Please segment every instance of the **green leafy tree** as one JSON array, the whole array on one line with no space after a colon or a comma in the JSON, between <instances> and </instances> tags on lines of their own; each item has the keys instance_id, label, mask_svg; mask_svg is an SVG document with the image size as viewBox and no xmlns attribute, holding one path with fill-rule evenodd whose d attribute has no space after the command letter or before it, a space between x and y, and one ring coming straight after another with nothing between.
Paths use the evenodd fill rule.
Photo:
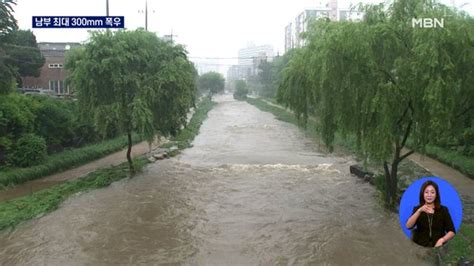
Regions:
<instances>
[{"instance_id":1,"label":"green leafy tree","mask_svg":"<svg viewBox=\"0 0 474 266\"><path fill-rule=\"evenodd\" d=\"M225 86L225 80L223 76L219 73L215 72L207 72L199 77L198 83L198 87L201 92L204 93L208 93L210 98L211 96L215 94L223 91Z\"/></svg>"},{"instance_id":2,"label":"green leafy tree","mask_svg":"<svg viewBox=\"0 0 474 266\"><path fill-rule=\"evenodd\" d=\"M6 1L0 1L0 94L5 94L11 91L14 86L15 78L15 73L13 69L5 64L5 59L7 58L7 54L4 47L5 42L5 38L8 34L17 29L17 24L16 20L13 15L13 6L16 1L8 0Z\"/></svg>"},{"instance_id":3,"label":"green leafy tree","mask_svg":"<svg viewBox=\"0 0 474 266\"><path fill-rule=\"evenodd\" d=\"M13 5L15 5L16 4L14 0L2 0L4 1L0 1L0 39L11 32L17 30L17 22L12 13L13 13Z\"/></svg>"},{"instance_id":4,"label":"green leafy tree","mask_svg":"<svg viewBox=\"0 0 474 266\"><path fill-rule=\"evenodd\" d=\"M152 109L154 122L160 134L169 135L167 134L176 135L183 124L186 125L187 115L190 107L195 107L195 99L197 92L197 87L195 82L195 78L198 74L192 63L187 59L184 47L180 45L168 46L164 53L168 58L164 61L169 62L163 69L161 73L164 79L160 93L152 103Z\"/></svg>"},{"instance_id":5,"label":"green leafy tree","mask_svg":"<svg viewBox=\"0 0 474 266\"><path fill-rule=\"evenodd\" d=\"M180 126L185 123L187 110L193 105L195 92L194 80L195 72L193 65L188 61L185 50L180 46L161 40L154 34L142 30L126 31L92 33L90 40L83 48L74 51L67 56L66 67L72 72L69 80L76 89L81 108L94 117L95 124L99 131L104 134L109 127L115 127L128 135L129 143L127 153L130 171L133 176L134 169L131 157L132 141L132 135L134 131L144 136L150 142L156 134L166 135L176 133Z\"/></svg>"},{"instance_id":6,"label":"green leafy tree","mask_svg":"<svg viewBox=\"0 0 474 266\"><path fill-rule=\"evenodd\" d=\"M0 94L5 94L10 92L15 86L15 82L21 85L21 76L39 76L39 71L45 61L38 48L34 34L30 31L18 30L17 23L13 15L13 7L15 1L8 0L4 1L0 1Z\"/></svg>"},{"instance_id":7,"label":"green leafy tree","mask_svg":"<svg viewBox=\"0 0 474 266\"><path fill-rule=\"evenodd\" d=\"M16 141L23 135L32 132L35 116L31 109L35 105L31 98L16 94L11 94L9 95L4 95L0 97L0 165L5 163L7 157L14 149Z\"/></svg>"},{"instance_id":8,"label":"green leafy tree","mask_svg":"<svg viewBox=\"0 0 474 266\"><path fill-rule=\"evenodd\" d=\"M355 135L358 151L365 158L381 162L385 173L386 201L390 206L396 205L398 185L398 165L414 151L402 152L410 138L412 148L421 150L429 143L440 143L451 135L461 135L468 121L472 121L474 97L473 68L474 27L473 19L462 13L456 13L433 1L415 0L394 1L387 10L382 4L365 6L365 20L359 23L341 22L316 22L307 35L308 45L297 51L283 72L284 80L278 91L278 99L294 110L297 116L305 118L314 113L320 117L322 138L331 148L336 132L340 132L342 136ZM447 21L444 28L431 29L413 28L410 19L421 17L445 17Z\"/></svg>"},{"instance_id":9,"label":"green leafy tree","mask_svg":"<svg viewBox=\"0 0 474 266\"><path fill-rule=\"evenodd\" d=\"M37 102L38 100L38 105L33 111L35 116L34 125L34 132L45 139L50 153L62 150L65 147L73 145L74 133L74 117L71 108L73 104L69 101L52 99L48 97L38 97Z\"/></svg>"},{"instance_id":10,"label":"green leafy tree","mask_svg":"<svg viewBox=\"0 0 474 266\"><path fill-rule=\"evenodd\" d=\"M18 83L21 84L21 77L30 76L39 76L41 67L42 67L45 61L44 57L41 54L37 44L35 35L29 30L19 30L11 33L5 37L6 41L4 45L7 56L4 63L16 70L16 78Z\"/></svg>"},{"instance_id":11,"label":"green leafy tree","mask_svg":"<svg viewBox=\"0 0 474 266\"><path fill-rule=\"evenodd\" d=\"M15 83L16 72L2 62L2 59L0 59L0 95L10 93L15 86L16 82ZM5 57L6 55L0 46L0 58Z\"/></svg>"},{"instance_id":12,"label":"green leafy tree","mask_svg":"<svg viewBox=\"0 0 474 266\"><path fill-rule=\"evenodd\" d=\"M258 92L259 95L265 97L275 98L277 93L278 88L282 80L281 78L283 69L285 68L292 54L292 51L289 51L282 56L278 56L274 58L272 62L266 61L259 64L259 71L257 81L259 85L255 87L261 88Z\"/></svg>"},{"instance_id":13,"label":"green leafy tree","mask_svg":"<svg viewBox=\"0 0 474 266\"><path fill-rule=\"evenodd\" d=\"M245 81L241 80L236 80L235 83L235 91L233 95L234 98L239 100L246 99L249 91L248 90L247 84Z\"/></svg>"},{"instance_id":14,"label":"green leafy tree","mask_svg":"<svg viewBox=\"0 0 474 266\"><path fill-rule=\"evenodd\" d=\"M9 160L14 166L23 167L27 167L40 164L46 159L47 155L46 148L46 144L45 139L32 133L21 136L18 140L14 151L11 155Z\"/></svg>"}]
</instances>

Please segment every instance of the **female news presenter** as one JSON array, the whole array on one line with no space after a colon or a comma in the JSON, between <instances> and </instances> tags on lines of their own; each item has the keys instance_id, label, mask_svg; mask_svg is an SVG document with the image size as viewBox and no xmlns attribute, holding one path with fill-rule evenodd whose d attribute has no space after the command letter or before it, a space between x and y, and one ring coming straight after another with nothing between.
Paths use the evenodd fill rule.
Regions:
<instances>
[{"instance_id":1,"label":"female news presenter","mask_svg":"<svg viewBox=\"0 0 474 266\"><path fill-rule=\"evenodd\" d=\"M427 247L439 247L455 236L455 230L448 208L440 204L440 196L438 186L435 182L428 180L421 187L419 198L419 205L413 209L413 213L407 221L405 226L409 229L413 229L413 241L418 244Z\"/></svg>"}]
</instances>

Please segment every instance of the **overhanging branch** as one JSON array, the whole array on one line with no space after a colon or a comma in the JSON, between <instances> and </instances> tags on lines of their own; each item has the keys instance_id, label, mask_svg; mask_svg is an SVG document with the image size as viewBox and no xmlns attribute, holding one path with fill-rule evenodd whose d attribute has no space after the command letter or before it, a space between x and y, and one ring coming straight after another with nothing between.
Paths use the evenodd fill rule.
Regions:
<instances>
[{"instance_id":1,"label":"overhanging branch","mask_svg":"<svg viewBox=\"0 0 474 266\"><path fill-rule=\"evenodd\" d=\"M415 152L416 151L412 150L408 152L402 156L398 159L398 162L400 162Z\"/></svg>"},{"instance_id":2,"label":"overhanging branch","mask_svg":"<svg viewBox=\"0 0 474 266\"><path fill-rule=\"evenodd\" d=\"M403 148L405 145L408 137L411 130L411 126L413 121L411 120L409 123L405 132L405 134L401 144L401 147L399 148Z\"/></svg>"}]
</instances>

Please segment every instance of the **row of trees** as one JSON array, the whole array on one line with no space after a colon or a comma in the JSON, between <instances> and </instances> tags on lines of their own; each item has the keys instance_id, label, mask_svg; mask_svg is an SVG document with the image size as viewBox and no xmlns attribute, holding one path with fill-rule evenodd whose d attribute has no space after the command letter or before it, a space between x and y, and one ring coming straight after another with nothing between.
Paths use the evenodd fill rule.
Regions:
<instances>
[{"instance_id":1,"label":"row of trees","mask_svg":"<svg viewBox=\"0 0 474 266\"><path fill-rule=\"evenodd\" d=\"M428 144L440 144L465 133L466 128L474 127L474 19L465 14L454 11L432 1L420 0L401 0L393 2L387 9L383 4L364 6L365 18L360 23L319 21L312 25L306 36L307 44L304 48L295 50L287 66L283 71L283 78L278 91L278 100L292 109L300 120L305 122L311 114L320 117L322 139L331 148L337 131L344 136L352 135L357 138L357 151L367 159L381 162L385 172L386 200L391 206L396 203L398 165L414 151L403 154L402 150L410 139L412 148L421 150ZM445 22L444 28L412 28L411 18L443 18Z\"/></svg>"},{"instance_id":2,"label":"row of trees","mask_svg":"<svg viewBox=\"0 0 474 266\"><path fill-rule=\"evenodd\" d=\"M92 33L89 42L82 47L71 51L66 58L66 68L71 71L68 82L75 88L79 104L84 115L93 117L94 125L104 135L111 127L128 135L128 146L127 157L131 174L135 173L131 157L132 139L132 132L136 132L144 136L150 142L157 135L163 135L176 134L182 125L185 125L187 112L194 104L196 92L195 80L197 79L197 73L192 63L188 60L185 49L181 46L159 39L155 34L141 30L136 31L98 32Z\"/></svg>"},{"instance_id":3,"label":"row of trees","mask_svg":"<svg viewBox=\"0 0 474 266\"><path fill-rule=\"evenodd\" d=\"M6 165L17 166L28 166L42 161L45 157L47 151L57 150L59 145L74 145L73 129L80 129L72 125L73 118L69 119L71 108L49 101L43 98L29 98L11 93L16 86L21 86L21 76L38 76L40 68L44 63L44 59L38 49L36 39L32 32L18 29L16 20L12 14L15 2L11 0L0 1L0 166ZM56 119L56 124L49 123ZM60 130L64 128L71 130Z\"/></svg>"},{"instance_id":4,"label":"row of trees","mask_svg":"<svg viewBox=\"0 0 474 266\"><path fill-rule=\"evenodd\" d=\"M225 87L225 80L221 73L213 72L211 71L204 74L199 77L198 82L198 88L201 94L207 94L211 99L214 94L223 92ZM235 89L233 96L235 99L242 100L246 99L249 90L247 82L243 80L235 80L233 86Z\"/></svg>"},{"instance_id":5,"label":"row of trees","mask_svg":"<svg viewBox=\"0 0 474 266\"><path fill-rule=\"evenodd\" d=\"M29 31L19 31L12 13L15 2L12 0L0 1L0 93L4 94L0 100L0 165L5 162L18 166L29 166L31 162L26 163L14 161L22 157L18 152L34 147L39 150L33 158L44 157L46 149L51 153L70 146L76 146L96 140L102 137L111 137L124 133L128 135L128 146L127 157L132 175L134 170L131 158L132 132L137 132L150 141L157 135L174 135L185 124L188 111L195 103L198 76L193 64L188 60L185 49L181 46L160 39L154 34L142 30L110 32L93 32L87 44L71 51L66 56L66 68L71 72L68 78L69 84L74 87L78 98L77 102L56 100L40 97L28 97L14 93L12 89L21 84L21 76L38 76L40 67L44 64L44 59L39 52L34 35ZM218 76L217 85L212 82L205 83L207 76L202 76L199 82L213 93L223 90L224 82L222 77Z\"/></svg>"}]
</instances>

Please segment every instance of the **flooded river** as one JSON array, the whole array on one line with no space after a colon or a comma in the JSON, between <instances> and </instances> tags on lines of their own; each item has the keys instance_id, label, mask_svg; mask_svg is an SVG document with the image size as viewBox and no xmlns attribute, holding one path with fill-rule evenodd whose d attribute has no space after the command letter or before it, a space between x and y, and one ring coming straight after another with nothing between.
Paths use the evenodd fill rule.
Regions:
<instances>
[{"instance_id":1,"label":"flooded river","mask_svg":"<svg viewBox=\"0 0 474 266\"><path fill-rule=\"evenodd\" d=\"M209 114L191 148L186 150L178 157L151 164L134 179L117 182L107 188L77 195L69 199L55 212L18 226L15 231L0 233L0 265L76 265L159 264L164 263L192 265L426 265L426 250L408 241L399 227L397 216L385 212L377 201L375 188L348 174L349 165L353 163L352 158L318 153L317 146L294 126L277 120L271 114L263 112L244 102L236 102L229 95L216 98L219 103Z\"/></svg>"}]
</instances>

